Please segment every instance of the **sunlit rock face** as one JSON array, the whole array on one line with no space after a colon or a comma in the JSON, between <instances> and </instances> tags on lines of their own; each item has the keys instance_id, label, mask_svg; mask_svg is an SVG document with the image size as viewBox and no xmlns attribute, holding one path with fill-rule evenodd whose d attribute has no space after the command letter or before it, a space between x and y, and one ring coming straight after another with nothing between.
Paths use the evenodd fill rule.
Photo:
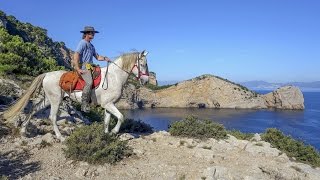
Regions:
<instances>
[{"instance_id":1,"label":"sunlit rock face","mask_svg":"<svg viewBox=\"0 0 320 180\"><path fill-rule=\"evenodd\" d=\"M123 91L132 95L124 94L127 97L131 97L130 103L143 103L143 107L167 107L184 108L188 107L209 108L228 108L251 109L273 108L282 109L304 109L304 100L301 91L297 87L289 86L283 87L273 92L266 95L260 95L238 84L234 83L222 78L210 75L204 75L185 81L161 90L151 90L141 86L138 90L134 90L135 86L131 86L132 90L127 90ZM128 109L122 103L121 108Z\"/></svg>"},{"instance_id":2,"label":"sunlit rock face","mask_svg":"<svg viewBox=\"0 0 320 180\"><path fill-rule=\"evenodd\" d=\"M0 14L0 27L2 27L6 29L7 27L7 22L4 17L3 18Z\"/></svg>"},{"instance_id":3,"label":"sunlit rock face","mask_svg":"<svg viewBox=\"0 0 320 180\"><path fill-rule=\"evenodd\" d=\"M302 93L300 89L296 87L292 86L285 86L283 87L282 87L273 92L267 94L262 97L265 99L265 100L268 107L280 109L304 109L304 98Z\"/></svg>"},{"instance_id":4,"label":"sunlit rock face","mask_svg":"<svg viewBox=\"0 0 320 180\"><path fill-rule=\"evenodd\" d=\"M158 85L156 77L156 73L152 72L150 72L149 75L149 84L151 84L157 86Z\"/></svg>"}]
</instances>

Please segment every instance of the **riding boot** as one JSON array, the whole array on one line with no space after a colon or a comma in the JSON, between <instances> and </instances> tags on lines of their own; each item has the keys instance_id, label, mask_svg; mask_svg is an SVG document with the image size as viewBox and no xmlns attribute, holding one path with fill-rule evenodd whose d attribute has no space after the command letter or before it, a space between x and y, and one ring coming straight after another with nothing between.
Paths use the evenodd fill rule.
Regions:
<instances>
[{"instance_id":1,"label":"riding boot","mask_svg":"<svg viewBox=\"0 0 320 180\"><path fill-rule=\"evenodd\" d=\"M90 111L90 107L89 102L90 101L88 97L88 95L84 94L84 91L82 95L81 112L82 111L86 113L88 113Z\"/></svg>"}]
</instances>

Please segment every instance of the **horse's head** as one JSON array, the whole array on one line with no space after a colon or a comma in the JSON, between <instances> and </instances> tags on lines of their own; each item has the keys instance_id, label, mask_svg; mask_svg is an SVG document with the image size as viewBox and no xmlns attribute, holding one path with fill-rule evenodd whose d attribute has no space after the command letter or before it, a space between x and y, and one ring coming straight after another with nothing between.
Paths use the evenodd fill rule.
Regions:
<instances>
[{"instance_id":1,"label":"horse's head","mask_svg":"<svg viewBox=\"0 0 320 180\"><path fill-rule=\"evenodd\" d=\"M146 55L147 57L148 52L144 50L140 53L139 54L137 58L136 62L132 69L132 73L136 76L137 79L139 79L140 83L143 85L149 81L149 74L147 60Z\"/></svg>"}]
</instances>

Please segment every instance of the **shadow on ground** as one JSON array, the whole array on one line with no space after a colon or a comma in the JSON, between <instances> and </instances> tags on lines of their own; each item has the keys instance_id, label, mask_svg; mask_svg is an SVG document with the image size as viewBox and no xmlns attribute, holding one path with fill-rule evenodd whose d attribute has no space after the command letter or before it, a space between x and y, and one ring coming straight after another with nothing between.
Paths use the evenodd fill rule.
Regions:
<instances>
[{"instance_id":1,"label":"shadow on ground","mask_svg":"<svg viewBox=\"0 0 320 180\"><path fill-rule=\"evenodd\" d=\"M30 173L36 172L36 171L40 170L40 162L27 162L30 156L30 154L29 153L24 151L20 152L14 151L8 151L10 152L2 153L0 155L0 177L3 176L8 177L8 179L18 179Z\"/></svg>"}]
</instances>

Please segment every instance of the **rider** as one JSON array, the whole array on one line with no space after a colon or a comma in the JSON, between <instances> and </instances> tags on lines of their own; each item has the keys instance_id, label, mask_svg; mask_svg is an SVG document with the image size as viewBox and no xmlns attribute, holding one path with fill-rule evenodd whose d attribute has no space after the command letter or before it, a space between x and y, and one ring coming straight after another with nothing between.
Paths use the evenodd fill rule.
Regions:
<instances>
[{"instance_id":1,"label":"rider","mask_svg":"<svg viewBox=\"0 0 320 180\"><path fill-rule=\"evenodd\" d=\"M93 82L91 65L93 62L93 57L100 61L104 61L111 62L111 61L108 57L99 55L96 51L94 47L91 43L91 41L94 37L95 33L100 33L97 31L95 31L94 27L90 26L85 26L83 31L79 31L84 34L82 36L82 40L80 41L74 54L74 67L75 69L81 76L85 82L86 83L83 90L82 95L82 100L81 111L85 112L89 112L90 108L89 103L91 96L91 90Z\"/></svg>"}]
</instances>

